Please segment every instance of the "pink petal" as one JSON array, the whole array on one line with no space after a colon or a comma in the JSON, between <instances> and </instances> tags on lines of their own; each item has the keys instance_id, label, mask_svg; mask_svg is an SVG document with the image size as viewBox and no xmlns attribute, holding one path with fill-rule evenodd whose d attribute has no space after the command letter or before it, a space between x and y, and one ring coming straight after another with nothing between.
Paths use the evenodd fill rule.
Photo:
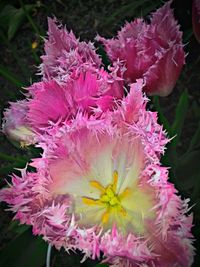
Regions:
<instances>
[{"instance_id":1,"label":"pink petal","mask_svg":"<svg viewBox=\"0 0 200 267\"><path fill-rule=\"evenodd\" d=\"M182 46L178 45L173 45L172 47L167 50L163 53L161 58L156 61L147 71L144 75L145 81L146 81L145 90L148 95L158 95L163 97L169 95L172 91L180 74L182 67L184 61L185 63L185 55Z\"/></svg>"},{"instance_id":2,"label":"pink petal","mask_svg":"<svg viewBox=\"0 0 200 267\"><path fill-rule=\"evenodd\" d=\"M38 129L43 128L48 126L50 122L56 122L60 119L64 120L69 114L73 114L73 110L69 110L70 107L68 98L67 97L67 92L65 92L65 88L60 86L54 81L49 81L51 82L43 82L37 83L37 88L41 88L36 93L35 91L35 95L34 99L30 100L28 106L29 108L28 117L31 124L35 129Z\"/></svg>"},{"instance_id":3,"label":"pink petal","mask_svg":"<svg viewBox=\"0 0 200 267\"><path fill-rule=\"evenodd\" d=\"M28 104L28 119L34 129L42 131L42 129L49 126L53 123L57 123L59 120L61 124L66 121L70 122L79 112L82 112L88 114L88 116L98 114L98 115L107 110L113 110L115 106L115 101L122 98L123 94L123 82L118 78L114 77L114 74L110 73L110 74L103 70L99 70L99 72L88 71L79 73L78 77L69 80L64 83L59 83L54 80L45 81L34 84L28 89L32 96Z\"/></svg>"},{"instance_id":4,"label":"pink petal","mask_svg":"<svg viewBox=\"0 0 200 267\"><path fill-rule=\"evenodd\" d=\"M107 40L104 38L98 36L97 40L101 41L104 45L107 53L113 63L118 60L120 60L124 62L126 69L124 73L124 77L127 83L134 82L139 78L144 78L146 83L143 90L150 95L154 95L167 96L172 92L180 73L185 60L182 41L182 34L179 29L177 22L174 17L172 9L170 8L171 0L153 14L149 25L141 19L137 19L130 23L128 23L119 31L117 36L115 39Z\"/></svg>"},{"instance_id":5,"label":"pink petal","mask_svg":"<svg viewBox=\"0 0 200 267\"><path fill-rule=\"evenodd\" d=\"M43 61L40 68L44 79L48 79L55 78L59 80L66 80L70 74L74 69L78 69L83 65L90 65L97 68L100 66L101 62L100 57L96 54L94 46L91 42L88 43L79 41L75 36L72 31L68 32L62 25L57 26L57 21L54 19L48 18L48 34L49 38L45 42L45 54L41 57Z\"/></svg>"},{"instance_id":6,"label":"pink petal","mask_svg":"<svg viewBox=\"0 0 200 267\"><path fill-rule=\"evenodd\" d=\"M29 122L28 121L27 115L28 111L28 101L24 100L14 103L10 103L10 107L4 112L4 121L2 127L3 131L7 136L13 140L21 142L21 145L28 145L32 143L34 143L34 138L35 136L32 128Z\"/></svg>"}]
</instances>

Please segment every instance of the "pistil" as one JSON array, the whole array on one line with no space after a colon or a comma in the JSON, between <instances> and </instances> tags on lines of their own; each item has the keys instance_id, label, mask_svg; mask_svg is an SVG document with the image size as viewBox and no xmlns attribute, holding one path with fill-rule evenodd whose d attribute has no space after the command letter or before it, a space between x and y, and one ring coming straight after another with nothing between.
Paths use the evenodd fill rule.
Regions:
<instances>
[{"instance_id":1,"label":"pistil","mask_svg":"<svg viewBox=\"0 0 200 267\"><path fill-rule=\"evenodd\" d=\"M125 197L128 193L129 192L128 188L123 191L119 196L117 193L118 173L119 172L115 171L114 171L112 176L113 180L112 183L105 187L98 182L94 180L90 181L90 185L95 188L99 190L101 194L99 199L94 199L87 197L82 197L83 203L89 205L96 205L105 206L106 210L103 214L101 220L102 218L102 224L106 224L108 221L110 216L113 211L113 210L117 210L119 212L124 216L126 216L126 211L122 206L120 202L121 199Z\"/></svg>"}]
</instances>

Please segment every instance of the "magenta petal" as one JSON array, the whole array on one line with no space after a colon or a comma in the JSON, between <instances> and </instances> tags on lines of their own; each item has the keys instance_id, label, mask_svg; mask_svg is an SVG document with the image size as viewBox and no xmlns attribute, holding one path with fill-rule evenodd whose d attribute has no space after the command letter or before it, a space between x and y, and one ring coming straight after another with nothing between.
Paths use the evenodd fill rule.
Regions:
<instances>
[{"instance_id":1,"label":"magenta petal","mask_svg":"<svg viewBox=\"0 0 200 267\"><path fill-rule=\"evenodd\" d=\"M178 24L174 17L172 9L170 8L171 0L153 14L149 25L144 21L140 19L137 19L130 23L128 23L119 31L117 36L115 39L107 40L104 38L98 36L97 40L103 43L109 57L113 63L119 60L125 63L126 70L124 73L124 78L127 83L133 83L140 78L144 78L146 83L144 90L147 94L154 95L167 96L173 89L178 78L183 65L185 61L184 58L185 58L182 41L182 32L180 32Z\"/></svg>"},{"instance_id":2,"label":"magenta petal","mask_svg":"<svg viewBox=\"0 0 200 267\"><path fill-rule=\"evenodd\" d=\"M199 43L200 43L200 1L198 0L193 0L192 11L192 17L193 31L196 38Z\"/></svg>"},{"instance_id":3,"label":"magenta petal","mask_svg":"<svg viewBox=\"0 0 200 267\"><path fill-rule=\"evenodd\" d=\"M152 14L151 23L152 24L150 24L152 28L155 27L155 34L154 38L156 38L158 43L163 47L167 48L171 41L172 42L177 43L181 43L182 39L182 33L179 29L180 27L177 23L174 16L173 11L170 7L172 1L168 1L165 5Z\"/></svg>"},{"instance_id":4,"label":"magenta petal","mask_svg":"<svg viewBox=\"0 0 200 267\"><path fill-rule=\"evenodd\" d=\"M66 28L62 27L62 25L58 26L55 19L48 18L48 38L45 42L45 54L41 57L43 62L40 67L42 75L44 79L48 79L55 78L59 80L66 80L73 70L80 68L80 66L85 65L90 65L97 68L101 65L101 58L95 53L95 48L91 42L88 43L79 41L75 36L72 31L68 32Z\"/></svg>"},{"instance_id":5,"label":"magenta petal","mask_svg":"<svg viewBox=\"0 0 200 267\"><path fill-rule=\"evenodd\" d=\"M35 92L35 96L34 99L30 100L28 105L29 109L28 115L29 121L30 121L32 126L37 129L47 127L50 121L51 122L56 122L60 119L65 119L66 117L69 113L69 102L66 94L63 87L59 86L55 81L52 81L48 82L43 82L37 83L37 87L39 87L42 89Z\"/></svg>"},{"instance_id":6,"label":"magenta petal","mask_svg":"<svg viewBox=\"0 0 200 267\"><path fill-rule=\"evenodd\" d=\"M144 75L146 83L145 87L145 91L146 91L148 95L158 95L163 97L169 95L172 91L175 85L181 71L183 63L185 60L185 56L182 47L178 45L174 46L173 46L163 54L161 58L156 61L148 70Z\"/></svg>"},{"instance_id":7,"label":"magenta petal","mask_svg":"<svg viewBox=\"0 0 200 267\"><path fill-rule=\"evenodd\" d=\"M75 117L80 112L87 113L89 117L91 115L100 114L104 111L113 109L115 105L115 100L123 98L123 83L119 78L115 77L113 73L108 74L105 70L100 70L96 73L92 72L93 71L82 72L76 77L74 79L70 79L64 83L58 83L57 81L53 80L35 83L29 89L29 91L32 96L28 103L28 118L33 128L40 131L46 127L50 126L53 123L69 121Z\"/></svg>"},{"instance_id":8,"label":"magenta petal","mask_svg":"<svg viewBox=\"0 0 200 267\"><path fill-rule=\"evenodd\" d=\"M105 260L112 266L126 267L130 266L169 267L173 266L190 267L194 257L193 238L191 231L192 223L192 217L189 213L188 200L182 200L174 186L168 180L168 169L162 166L160 162L160 157L164 152L168 140L162 126L157 123L157 114L146 109L147 100L142 93L143 79L139 79L131 88L127 96L117 101L115 110L107 110L99 120L79 112L70 124L66 124L46 130L47 135L42 135L37 145L43 149L42 157L34 160L31 166L35 167L36 171L30 173L23 169L20 177L13 175L11 184L6 188L0 191L0 200L8 203L10 210L15 213L15 219L32 226L34 235L42 235L45 240L57 248L62 247L68 251L80 250L86 258L98 258L101 252ZM76 106L73 101L83 99L83 94L79 93L79 88L60 85L54 81L37 83L36 88L32 88L34 100L30 100L30 110L35 120L39 120L38 127L42 127L48 119L55 120L66 113L65 104ZM85 94L95 102L94 95L100 95L103 105L109 103L109 95L103 94L105 87L97 86L100 81L92 72L85 75L81 75L75 86L82 87ZM117 196L117 206L112 204ZM109 220L104 220L107 215ZM68 89L71 94L67 95Z\"/></svg>"}]
</instances>

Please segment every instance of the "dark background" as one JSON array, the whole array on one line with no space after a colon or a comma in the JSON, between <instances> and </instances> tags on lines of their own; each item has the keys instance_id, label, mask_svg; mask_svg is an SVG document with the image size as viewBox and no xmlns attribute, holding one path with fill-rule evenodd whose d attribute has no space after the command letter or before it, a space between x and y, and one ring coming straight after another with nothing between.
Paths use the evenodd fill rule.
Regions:
<instances>
[{"instance_id":1,"label":"dark background","mask_svg":"<svg viewBox=\"0 0 200 267\"><path fill-rule=\"evenodd\" d=\"M137 17L145 17L148 21L148 14L162 5L166 1L154 0L116 0L62 1L0 1L0 104L1 114L3 118L3 110L9 106L9 101L15 101L23 98L21 87L25 87L34 81L38 81L40 77L36 75L37 67L40 63L40 57L43 53L43 40L40 36L46 36L47 28L47 16L56 16L68 29L72 29L78 38L79 35L82 40L93 40L97 33L106 37L113 37L126 20L130 21ZM194 266L200 266L199 252L200 220L200 171L199 164L200 152L185 159L184 154L188 149L190 142L198 127L200 116L200 78L199 74L200 60L200 45L196 40L192 31L192 1L174 0L172 4L176 18L181 26L185 48L187 54L186 63L174 90L170 96L159 99L161 107L171 126L177 115L177 104L183 91L187 90L188 100L188 105L182 125L182 131L176 148L180 161L172 162L163 158L163 164L172 166L171 179L183 197L191 199L190 205L196 205L191 209L194 214L194 222L193 233L196 239L195 244L197 251ZM0 210L0 266L25 267L36 267L45 266L46 245L42 240L32 237L30 228L23 226L18 226L17 222L12 222L12 213L3 211L7 206L1 203ZM8 140L4 135L0 133L0 187L6 186L4 178L10 179L8 175L12 173L14 168L24 167L30 158L38 155L39 151L33 148L27 149L22 149L16 144ZM73 266L95 266L94 262L90 261L80 264L80 252L69 257L65 251L58 252L53 249L52 256L52 267ZM37 42L37 47L33 50L32 43ZM150 104L148 108L155 109L156 105ZM199 151L199 144L196 144L195 151ZM99 52L104 56L100 46Z\"/></svg>"}]
</instances>

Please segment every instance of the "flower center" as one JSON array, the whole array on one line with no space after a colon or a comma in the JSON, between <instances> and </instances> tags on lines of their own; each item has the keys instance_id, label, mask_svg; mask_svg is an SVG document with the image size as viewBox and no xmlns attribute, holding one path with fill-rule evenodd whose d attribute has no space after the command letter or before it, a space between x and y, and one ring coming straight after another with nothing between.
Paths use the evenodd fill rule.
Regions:
<instances>
[{"instance_id":1,"label":"flower center","mask_svg":"<svg viewBox=\"0 0 200 267\"><path fill-rule=\"evenodd\" d=\"M115 211L116 211L126 217L127 213L123 206L122 207L121 201L124 197L128 195L130 190L127 187L121 194L117 194L117 192L118 172L114 171L112 176L113 180L111 184L110 184L106 187L102 186L101 183L98 182L94 180L95 181L90 181L90 185L95 188L99 190L101 194L99 199L94 199L87 197L82 197L82 200L84 204L91 206L104 206L106 210L103 214L101 219L102 223L102 224L106 224L108 221L111 214Z\"/></svg>"}]
</instances>

